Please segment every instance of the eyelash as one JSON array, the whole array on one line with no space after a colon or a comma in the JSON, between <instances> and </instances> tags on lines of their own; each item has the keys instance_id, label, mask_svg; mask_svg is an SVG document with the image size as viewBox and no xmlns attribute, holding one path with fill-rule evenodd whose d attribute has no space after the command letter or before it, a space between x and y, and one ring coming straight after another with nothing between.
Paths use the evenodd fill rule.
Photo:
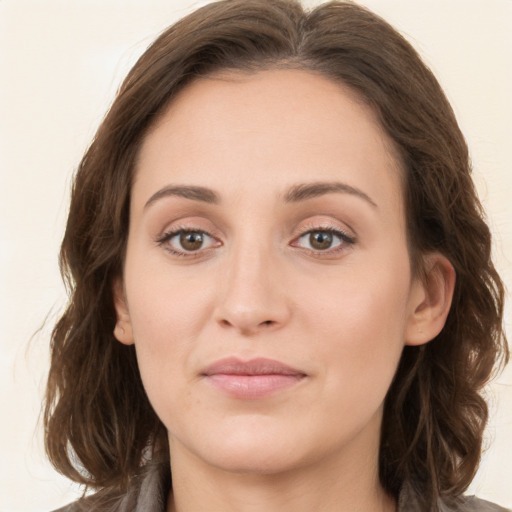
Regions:
<instances>
[{"instance_id":1,"label":"eyelash","mask_svg":"<svg viewBox=\"0 0 512 512\"><path fill-rule=\"evenodd\" d=\"M339 239L339 244L334 247L330 247L325 250L310 248L303 248L303 250L307 251L318 257L332 257L352 246L356 243L356 238L347 234L347 233L338 228L317 226L317 227L310 228L302 232L302 234L295 238L291 245L300 248L294 241L299 241L305 237L314 233L328 234Z\"/></svg>"},{"instance_id":2,"label":"eyelash","mask_svg":"<svg viewBox=\"0 0 512 512\"><path fill-rule=\"evenodd\" d=\"M196 229L188 227L179 227L163 234L155 240L159 246L163 246L165 250L175 256L189 258L199 257L205 250L211 249L211 247L206 249L200 249L196 251L188 251L184 249L182 251L174 249L169 243L174 237L184 234L198 234L205 235L213 240L217 240L216 238L206 231L202 229Z\"/></svg>"},{"instance_id":3,"label":"eyelash","mask_svg":"<svg viewBox=\"0 0 512 512\"><path fill-rule=\"evenodd\" d=\"M311 253L320 257L327 257L332 256L346 249L356 243L356 238L337 228L316 226L303 231L299 236L295 237L290 245ZM179 227L163 234L156 239L156 243L174 256L188 258L193 258L201 256L201 254L215 247L201 248L196 251L179 250L174 249L169 243L174 237L184 234L196 234L205 235L218 243L217 247L223 244L212 235L203 229L196 229L188 227ZM327 234L339 239L339 244L333 248L329 248L325 250L309 248L302 248L296 243L305 237L315 232Z\"/></svg>"}]
</instances>

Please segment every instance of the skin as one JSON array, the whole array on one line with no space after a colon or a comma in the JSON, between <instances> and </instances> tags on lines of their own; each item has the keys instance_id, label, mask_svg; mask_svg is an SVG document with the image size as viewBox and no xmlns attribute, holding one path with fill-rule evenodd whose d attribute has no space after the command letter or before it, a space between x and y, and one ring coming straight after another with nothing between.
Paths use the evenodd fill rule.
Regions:
<instances>
[{"instance_id":1,"label":"skin","mask_svg":"<svg viewBox=\"0 0 512 512\"><path fill-rule=\"evenodd\" d=\"M270 70L252 74L225 73L197 81L183 89L146 136L138 159L132 196L129 234L123 280L115 284L117 323L114 334L121 343L135 344L142 380L152 405L168 430L173 486L168 511L364 511L395 510L395 500L384 492L378 480L379 434L384 400L405 344L425 344L444 326L455 278L451 265L439 254L425 255L426 278L422 281L411 274L406 236L400 164L373 112L351 91L319 75L297 70ZM256 400L235 399L216 389L202 374L205 367L228 355L247 360L258 356L278 360L301 371L306 376L290 387ZM317 190L310 198L291 197L297 185L337 184L337 190ZM203 243L187 251L180 243L179 229L203 233ZM183 197L182 186L207 187L219 201L207 202L211 197ZM313 249L310 233L323 237L332 233L332 246Z\"/></svg>"}]
</instances>

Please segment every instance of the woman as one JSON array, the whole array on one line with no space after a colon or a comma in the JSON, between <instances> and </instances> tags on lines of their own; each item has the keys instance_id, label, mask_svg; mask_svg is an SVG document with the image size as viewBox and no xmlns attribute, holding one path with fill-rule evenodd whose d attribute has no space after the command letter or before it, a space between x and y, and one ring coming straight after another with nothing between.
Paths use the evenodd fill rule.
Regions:
<instances>
[{"instance_id":1,"label":"woman","mask_svg":"<svg viewBox=\"0 0 512 512\"><path fill-rule=\"evenodd\" d=\"M213 511L278 510L400 510L503 510L495 505L462 496L476 472L488 409L480 393L496 366L509 357L502 328L503 286L490 258L490 237L470 176L468 150L449 105L438 84L408 43L380 18L352 3L334 2L307 12L293 1L233 0L203 7L164 32L133 67L77 172L61 257L63 271L72 291L69 307L55 328L45 414L47 451L54 465L65 475L99 492L63 510Z\"/></svg>"}]
</instances>

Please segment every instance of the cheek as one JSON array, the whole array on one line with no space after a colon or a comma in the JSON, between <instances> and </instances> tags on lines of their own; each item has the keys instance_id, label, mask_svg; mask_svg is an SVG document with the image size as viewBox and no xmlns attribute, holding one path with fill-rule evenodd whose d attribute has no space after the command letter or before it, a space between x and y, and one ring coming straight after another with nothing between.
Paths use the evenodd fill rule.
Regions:
<instances>
[{"instance_id":1,"label":"cheek","mask_svg":"<svg viewBox=\"0 0 512 512\"><path fill-rule=\"evenodd\" d=\"M193 377L191 370L193 366L194 349L197 345L198 338L211 314L211 293L204 282L189 276L185 279L177 275L170 275L169 269L161 265L143 265L133 257L127 261L125 272L126 291L139 368L146 391L157 413L161 412L162 404L171 404L179 397L187 396L187 387ZM180 393L169 393L169 389L176 390L180 389Z\"/></svg>"},{"instance_id":2,"label":"cheek","mask_svg":"<svg viewBox=\"0 0 512 512\"><path fill-rule=\"evenodd\" d=\"M125 274L126 288L130 315L136 343L143 344L168 346L178 344L188 345L191 335L206 321L211 310L211 297L215 287L199 272L176 271L160 254L154 261L144 259L135 254L127 261Z\"/></svg>"},{"instance_id":3,"label":"cheek","mask_svg":"<svg viewBox=\"0 0 512 512\"><path fill-rule=\"evenodd\" d=\"M401 265L390 265L384 270L380 269L368 270L368 266L360 275L355 268L339 279L333 279L321 286L317 286L317 290L322 290L323 300L313 294L303 294L307 299L303 306L304 329L315 334L315 345L314 357L321 361L327 361L328 382L333 388L349 384L354 387L355 396L366 389L373 383L376 392L381 395L386 393L393 377L404 345L408 303L409 285L409 275Z\"/></svg>"},{"instance_id":4,"label":"cheek","mask_svg":"<svg viewBox=\"0 0 512 512\"><path fill-rule=\"evenodd\" d=\"M194 402L191 393L193 383L193 376L190 370L193 357L193 348L196 343L196 333L199 328L200 318L197 312L197 302L188 297L185 301L177 295L170 293L168 287L159 286L152 287L150 295L143 293L137 296L137 302L132 305L133 312L132 319L137 359L143 385L153 409L167 428L171 426L172 411L179 410L181 414L193 407ZM148 297L146 301L142 300L144 296Z\"/></svg>"}]
</instances>

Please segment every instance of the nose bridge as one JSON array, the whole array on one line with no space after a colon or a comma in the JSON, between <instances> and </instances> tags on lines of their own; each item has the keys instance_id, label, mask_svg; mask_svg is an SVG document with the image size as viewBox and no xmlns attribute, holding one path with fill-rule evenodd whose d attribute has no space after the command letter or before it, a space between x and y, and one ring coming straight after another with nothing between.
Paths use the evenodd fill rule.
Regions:
<instances>
[{"instance_id":1,"label":"nose bridge","mask_svg":"<svg viewBox=\"0 0 512 512\"><path fill-rule=\"evenodd\" d=\"M219 300L217 319L225 326L230 326L247 334L251 334L263 329L280 325L285 322L289 314L286 298L283 292L282 283L277 279L278 269L278 258L270 246L253 237L247 237L251 239L239 240L231 249L227 262Z\"/></svg>"}]
</instances>

